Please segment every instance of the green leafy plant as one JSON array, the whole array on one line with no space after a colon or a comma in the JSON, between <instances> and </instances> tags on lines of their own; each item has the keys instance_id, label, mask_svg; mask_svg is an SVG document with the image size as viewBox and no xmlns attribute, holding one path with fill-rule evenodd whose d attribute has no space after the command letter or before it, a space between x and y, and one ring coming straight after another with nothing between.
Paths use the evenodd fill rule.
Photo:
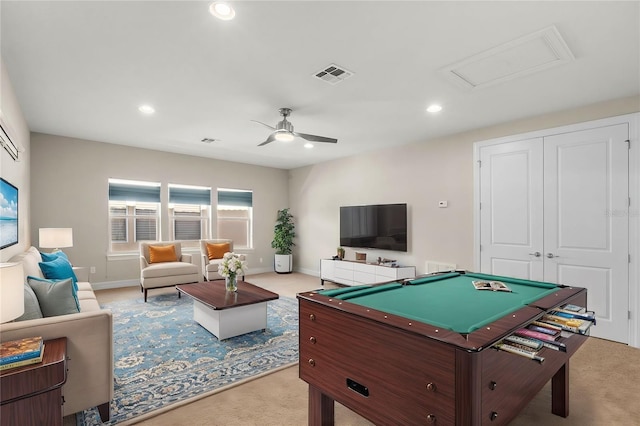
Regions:
<instances>
[{"instance_id":1,"label":"green leafy plant","mask_svg":"<svg viewBox=\"0 0 640 426\"><path fill-rule=\"evenodd\" d=\"M278 210L276 222L274 229L274 238L271 244L271 247L276 249L276 254L283 255L291 255L294 244L293 239L295 236L295 225L293 221L293 216L289 212L289 207L281 210Z\"/></svg>"}]
</instances>

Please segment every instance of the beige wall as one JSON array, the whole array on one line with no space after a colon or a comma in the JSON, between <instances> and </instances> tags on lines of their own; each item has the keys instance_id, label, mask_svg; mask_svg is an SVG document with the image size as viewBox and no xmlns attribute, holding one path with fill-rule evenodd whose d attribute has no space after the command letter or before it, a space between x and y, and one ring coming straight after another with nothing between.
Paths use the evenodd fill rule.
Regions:
<instances>
[{"instance_id":1,"label":"beige wall","mask_svg":"<svg viewBox=\"0 0 640 426\"><path fill-rule=\"evenodd\" d=\"M3 62L0 57L0 114L4 128L16 145L20 145L24 150L19 156L19 161L14 161L4 149L0 148L0 176L18 188L19 192L18 196L19 212L18 224L19 228L18 244L0 250L0 262L8 261L12 256L25 250L31 243L30 224L30 180L29 167L30 133L17 100L8 74Z\"/></svg>"},{"instance_id":2,"label":"beige wall","mask_svg":"<svg viewBox=\"0 0 640 426\"><path fill-rule=\"evenodd\" d=\"M357 249L367 253L368 260L374 260L379 256L396 259L404 265L416 265L419 274L425 272L425 261L432 260L456 264L459 268L473 269L473 142L640 111L640 97L636 96L545 115L409 145L291 170L289 185L291 211L297 219L297 245L295 253L295 269L312 274L319 274L319 259L334 256L339 242L339 206L348 205L406 202L408 206L409 237L407 253ZM354 249L347 249L346 259L355 259ZM437 208L440 200L447 200L449 208Z\"/></svg>"},{"instance_id":3,"label":"beige wall","mask_svg":"<svg viewBox=\"0 0 640 426\"><path fill-rule=\"evenodd\" d=\"M115 178L162 182L162 199L166 201L168 183L253 190L254 220L254 250L247 252L249 266L254 270L272 270L273 250L270 246L277 210L288 206L287 181L287 172L283 170L222 161L43 134L33 133L31 137L32 150L31 177L33 183L31 219L31 229L36 247L38 229L42 227L72 227L74 234L74 247L65 250L75 265L96 266L96 272L91 281L100 284L125 281L139 281L139 258L120 260L108 260L108 178ZM165 211L162 219L162 235L168 235L168 225Z\"/></svg>"}]
</instances>

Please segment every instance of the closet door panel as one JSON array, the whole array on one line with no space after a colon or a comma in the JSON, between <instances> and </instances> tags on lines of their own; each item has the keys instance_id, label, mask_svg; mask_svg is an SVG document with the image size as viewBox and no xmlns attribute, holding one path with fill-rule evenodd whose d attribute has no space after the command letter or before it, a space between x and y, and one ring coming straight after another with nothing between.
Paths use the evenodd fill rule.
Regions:
<instances>
[{"instance_id":1,"label":"closet door panel","mask_svg":"<svg viewBox=\"0 0 640 426\"><path fill-rule=\"evenodd\" d=\"M541 255L535 256L543 249L542 232L543 209L542 146L543 142L540 138L484 147L480 150L480 174L481 272L537 280L543 279L543 261Z\"/></svg>"},{"instance_id":2,"label":"closet door panel","mask_svg":"<svg viewBox=\"0 0 640 426\"><path fill-rule=\"evenodd\" d=\"M597 326L592 330L593 335L623 342L628 342L628 255L629 251L628 196L628 149L625 140L629 137L628 124L611 126L544 137L544 230L545 280L588 288L588 306L597 312Z\"/></svg>"}]
</instances>

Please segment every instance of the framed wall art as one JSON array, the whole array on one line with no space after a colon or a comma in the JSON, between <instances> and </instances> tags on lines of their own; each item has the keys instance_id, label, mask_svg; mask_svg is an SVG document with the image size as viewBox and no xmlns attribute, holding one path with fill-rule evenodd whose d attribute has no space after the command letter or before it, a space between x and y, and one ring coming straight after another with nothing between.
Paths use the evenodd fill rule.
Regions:
<instances>
[{"instance_id":1,"label":"framed wall art","mask_svg":"<svg viewBox=\"0 0 640 426\"><path fill-rule=\"evenodd\" d=\"M18 243L18 188L2 178L0 178L0 250Z\"/></svg>"}]
</instances>

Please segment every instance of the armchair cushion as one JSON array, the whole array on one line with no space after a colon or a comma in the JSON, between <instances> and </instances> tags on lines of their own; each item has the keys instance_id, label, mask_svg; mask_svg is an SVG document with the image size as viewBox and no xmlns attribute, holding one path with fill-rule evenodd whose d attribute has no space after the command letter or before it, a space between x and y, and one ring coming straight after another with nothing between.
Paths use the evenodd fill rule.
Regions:
<instances>
[{"instance_id":1,"label":"armchair cushion","mask_svg":"<svg viewBox=\"0 0 640 426\"><path fill-rule=\"evenodd\" d=\"M206 243L207 253L209 261L210 260L223 258L224 254L231 251L230 245L227 241L226 243Z\"/></svg>"},{"instance_id":2,"label":"armchair cushion","mask_svg":"<svg viewBox=\"0 0 640 426\"><path fill-rule=\"evenodd\" d=\"M167 245L155 246L149 245L149 263L177 262L178 258L176 254L175 245Z\"/></svg>"}]
</instances>

